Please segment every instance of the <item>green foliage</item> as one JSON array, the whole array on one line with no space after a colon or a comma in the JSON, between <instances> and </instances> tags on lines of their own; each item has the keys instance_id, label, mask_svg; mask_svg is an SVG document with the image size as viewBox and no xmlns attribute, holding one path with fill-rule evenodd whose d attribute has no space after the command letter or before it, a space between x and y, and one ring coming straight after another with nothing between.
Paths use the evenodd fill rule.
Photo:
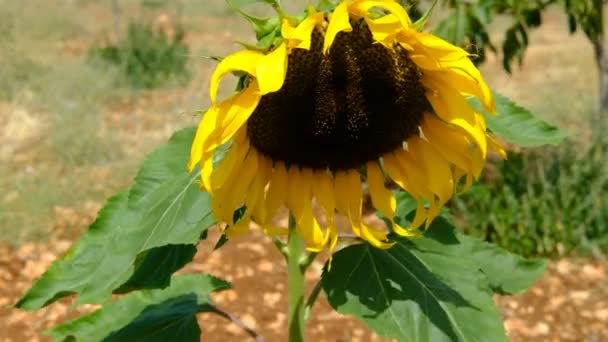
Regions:
<instances>
[{"instance_id":1,"label":"green foliage","mask_svg":"<svg viewBox=\"0 0 608 342\"><path fill-rule=\"evenodd\" d=\"M574 33L579 27L584 31L590 41L596 41L603 29L602 6L603 0L481 0L477 1L459 0L444 0L439 2L449 10L448 14L437 26L434 33L457 45L462 46L477 55L475 62L480 64L484 61L488 50L495 52L499 51L489 35L489 28L496 16L507 16L511 18L511 22L505 31L501 46L503 68L508 72L512 72L512 66L515 61L522 63L525 51L529 43L529 34L532 29L539 27L542 23L542 13L551 5L558 4L562 7L569 20L569 29ZM419 13L419 1L406 0L401 2L410 4L413 12Z\"/></svg>"},{"instance_id":2,"label":"green foliage","mask_svg":"<svg viewBox=\"0 0 608 342\"><path fill-rule=\"evenodd\" d=\"M116 44L110 44L93 46L89 52L91 60L100 60L115 66L120 70L132 87L137 88L157 88L167 81L173 78L183 81L189 80L189 73L187 69L188 49L183 40L185 34L180 27L172 37L162 30L153 28L151 24L138 21L130 21L126 35Z\"/></svg>"},{"instance_id":3,"label":"green foliage","mask_svg":"<svg viewBox=\"0 0 608 342\"><path fill-rule=\"evenodd\" d=\"M322 285L329 302L338 312L355 316L370 328L383 337L406 341L506 340L500 315L492 299L492 293L513 293L522 291L543 273L546 264L542 261L526 261L497 247L457 233L448 221L440 217L431 226L425 237L410 239L394 236L395 246L387 250L376 249L366 243L350 246L334 254L331 271L325 270L322 277ZM397 217L403 217L409 205L400 206Z\"/></svg>"},{"instance_id":4,"label":"green foliage","mask_svg":"<svg viewBox=\"0 0 608 342\"><path fill-rule=\"evenodd\" d=\"M584 254L608 250L608 201L606 197L608 190L608 166L606 162L606 154L598 145L585 150L570 141L558 148L543 148L522 153L511 153L507 161L498 164L487 172L488 181L474 185L471 191L455 199L453 203L457 215L464 219L462 226L466 233L486 239L514 252L524 255L538 255L559 256L575 252Z\"/></svg>"},{"instance_id":5,"label":"green foliage","mask_svg":"<svg viewBox=\"0 0 608 342\"><path fill-rule=\"evenodd\" d=\"M17 305L27 309L37 309L67 295L75 293L79 294L78 303L102 302L109 298L112 292L126 282L131 290L135 284L143 288L150 288L143 279L164 285L162 272L170 273L189 260L186 256L166 263L167 267L159 268L159 274L146 278L138 277L138 269L149 267L150 262L145 259L150 258L156 261L171 257L170 253L160 257L149 249L169 245L196 244L202 232L215 222L210 210L209 195L200 191L195 181L201 173L186 173L187 152L194 136L194 129L186 129L175 134L167 145L153 153L146 159L131 188L111 198L82 238L38 280Z\"/></svg>"},{"instance_id":6,"label":"green foliage","mask_svg":"<svg viewBox=\"0 0 608 342\"><path fill-rule=\"evenodd\" d=\"M556 145L562 142L568 133L540 119L528 110L516 104L508 98L494 92L494 98L496 102L496 114L485 114L486 123L489 130L494 134L500 137L510 143L525 147L531 147L549 144ZM470 102L481 110L481 106L477 100L472 98Z\"/></svg>"},{"instance_id":7,"label":"green foliage","mask_svg":"<svg viewBox=\"0 0 608 342\"><path fill-rule=\"evenodd\" d=\"M208 295L212 292L220 291L231 287L228 283L220 279L206 275L183 275L174 277L170 286L162 290L147 290L134 292L113 301L97 311L51 329L48 333L55 341L165 341L199 341L201 332L195 314L203 312L214 312L214 307Z\"/></svg>"}]
</instances>

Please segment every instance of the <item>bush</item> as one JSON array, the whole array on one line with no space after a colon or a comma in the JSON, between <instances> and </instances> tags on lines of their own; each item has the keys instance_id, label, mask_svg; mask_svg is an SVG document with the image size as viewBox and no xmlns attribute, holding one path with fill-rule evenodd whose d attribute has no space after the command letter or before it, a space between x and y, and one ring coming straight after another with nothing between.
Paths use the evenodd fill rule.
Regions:
<instances>
[{"instance_id":1,"label":"bush","mask_svg":"<svg viewBox=\"0 0 608 342\"><path fill-rule=\"evenodd\" d=\"M126 36L116 44L96 45L89 51L90 60L99 60L118 67L133 88L157 88L170 79L175 78L181 81L187 81L190 75L186 67L187 61L188 48L183 41L184 33L179 27L172 36L160 29L154 29L151 24L131 20Z\"/></svg>"},{"instance_id":2,"label":"bush","mask_svg":"<svg viewBox=\"0 0 608 342\"><path fill-rule=\"evenodd\" d=\"M573 252L582 254L595 253L608 251L608 165L605 161L607 152L597 145L582 151L573 143L569 141L558 148L543 148L524 153L514 153L509 155L509 161L496 165L495 178L475 185L470 192L454 200L453 205L456 213L464 222L463 229L468 233L496 243L514 252L530 256L536 255L559 256Z\"/></svg>"}]
</instances>

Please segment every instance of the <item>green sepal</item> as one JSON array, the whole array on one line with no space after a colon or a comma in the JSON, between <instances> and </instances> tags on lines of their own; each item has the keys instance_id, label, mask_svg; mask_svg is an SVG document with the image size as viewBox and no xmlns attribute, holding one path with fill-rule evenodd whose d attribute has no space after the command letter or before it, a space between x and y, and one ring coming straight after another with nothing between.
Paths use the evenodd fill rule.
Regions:
<instances>
[{"instance_id":1,"label":"green sepal","mask_svg":"<svg viewBox=\"0 0 608 342\"><path fill-rule=\"evenodd\" d=\"M247 20L251 23L256 35L256 39L259 41L268 35L272 33L278 29L280 32L280 18L277 17L261 18L253 16L243 11L241 8L243 6L255 3L265 3L270 4L274 6L278 6L278 2L270 0L226 0L228 5Z\"/></svg>"},{"instance_id":2,"label":"green sepal","mask_svg":"<svg viewBox=\"0 0 608 342\"><path fill-rule=\"evenodd\" d=\"M337 5L336 1L330 0L318 0L316 7L315 7L318 11L323 12L330 12L334 10Z\"/></svg>"},{"instance_id":3,"label":"green sepal","mask_svg":"<svg viewBox=\"0 0 608 342\"><path fill-rule=\"evenodd\" d=\"M424 13L422 17L420 17L417 21L413 23L414 27L417 31L422 31L424 27L430 18L438 1L434 0L430 8Z\"/></svg>"}]
</instances>

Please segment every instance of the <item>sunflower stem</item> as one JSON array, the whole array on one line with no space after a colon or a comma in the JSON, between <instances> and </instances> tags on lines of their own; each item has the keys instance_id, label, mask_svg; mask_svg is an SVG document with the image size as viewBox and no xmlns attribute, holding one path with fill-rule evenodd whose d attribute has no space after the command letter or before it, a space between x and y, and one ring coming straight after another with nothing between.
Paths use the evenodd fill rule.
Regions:
<instances>
[{"instance_id":1,"label":"sunflower stem","mask_svg":"<svg viewBox=\"0 0 608 342\"><path fill-rule=\"evenodd\" d=\"M287 244L288 282L288 316L289 338L289 342L302 342L304 337L304 305L305 275L306 267L302 267L301 259L306 257L306 253L304 249L304 245L296 230L296 224L294 219L290 214L289 221L289 232Z\"/></svg>"}]
</instances>

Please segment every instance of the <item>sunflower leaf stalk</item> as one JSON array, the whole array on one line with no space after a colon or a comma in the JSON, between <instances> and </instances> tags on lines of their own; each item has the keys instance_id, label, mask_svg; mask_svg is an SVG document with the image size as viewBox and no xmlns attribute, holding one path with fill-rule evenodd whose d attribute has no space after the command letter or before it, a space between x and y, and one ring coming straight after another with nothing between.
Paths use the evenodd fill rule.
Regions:
<instances>
[{"instance_id":1,"label":"sunflower leaf stalk","mask_svg":"<svg viewBox=\"0 0 608 342\"><path fill-rule=\"evenodd\" d=\"M300 342L304 340L304 330L305 320L304 316L305 310L304 302L305 286L305 273L308 265L303 265L301 261L306 258L306 254L303 241L296 231L296 224L294 219L290 214L289 221L289 228L286 257L288 266L288 316L289 342Z\"/></svg>"}]
</instances>

